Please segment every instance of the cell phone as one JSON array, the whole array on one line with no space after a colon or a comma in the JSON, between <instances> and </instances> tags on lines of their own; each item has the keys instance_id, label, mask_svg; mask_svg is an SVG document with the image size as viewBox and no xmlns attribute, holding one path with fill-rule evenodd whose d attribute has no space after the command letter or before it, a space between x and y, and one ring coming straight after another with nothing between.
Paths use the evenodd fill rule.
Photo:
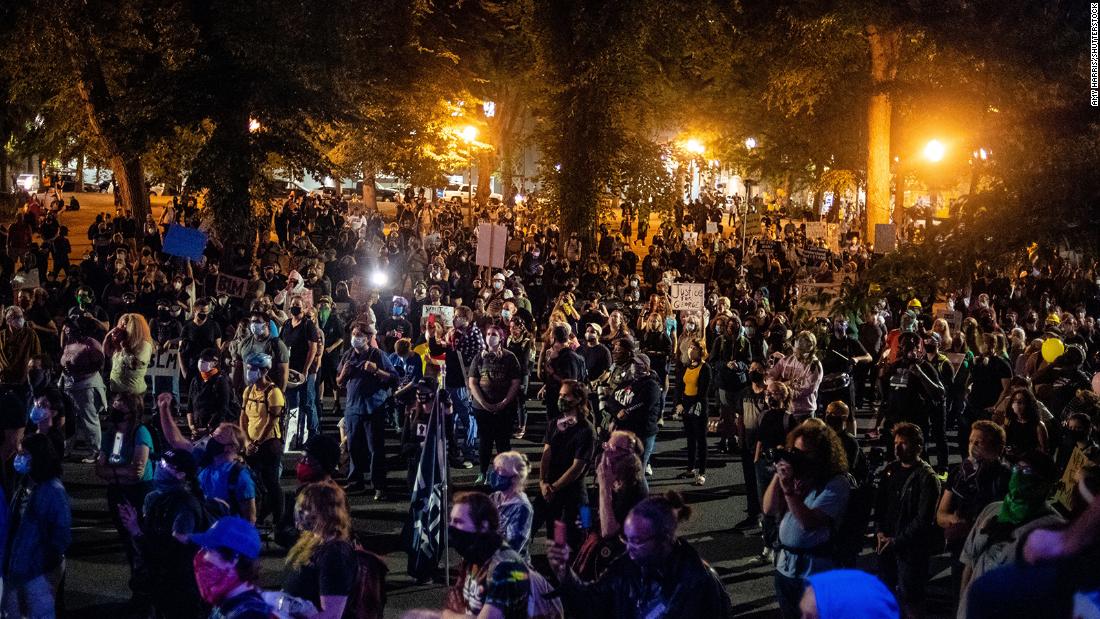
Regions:
<instances>
[{"instance_id":1,"label":"cell phone","mask_svg":"<svg viewBox=\"0 0 1100 619\"><path fill-rule=\"evenodd\" d=\"M556 520L554 524L553 540L556 545L567 545L567 527L564 521Z\"/></svg>"}]
</instances>

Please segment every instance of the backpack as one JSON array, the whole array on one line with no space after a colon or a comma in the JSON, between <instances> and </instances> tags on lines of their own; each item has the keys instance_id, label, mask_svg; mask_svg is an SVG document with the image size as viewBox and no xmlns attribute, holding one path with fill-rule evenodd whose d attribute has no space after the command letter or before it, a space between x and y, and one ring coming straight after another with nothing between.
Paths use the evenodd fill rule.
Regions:
<instances>
[{"instance_id":1,"label":"backpack","mask_svg":"<svg viewBox=\"0 0 1100 619\"><path fill-rule=\"evenodd\" d=\"M258 480L252 469L242 460L234 463L229 473L226 484L229 496L228 500L214 497L205 497L201 507L208 526L225 516L241 516L241 509L236 497L236 487L239 483L242 471L247 471L252 479L255 490L256 514L258 519L260 509L263 504L266 490Z\"/></svg>"},{"instance_id":2,"label":"backpack","mask_svg":"<svg viewBox=\"0 0 1100 619\"><path fill-rule=\"evenodd\" d=\"M381 558L364 548L357 540L353 544L357 566L357 574L353 591L348 599L348 605L344 612L344 617L359 619L383 619L386 597L385 580L388 569Z\"/></svg>"}]
</instances>

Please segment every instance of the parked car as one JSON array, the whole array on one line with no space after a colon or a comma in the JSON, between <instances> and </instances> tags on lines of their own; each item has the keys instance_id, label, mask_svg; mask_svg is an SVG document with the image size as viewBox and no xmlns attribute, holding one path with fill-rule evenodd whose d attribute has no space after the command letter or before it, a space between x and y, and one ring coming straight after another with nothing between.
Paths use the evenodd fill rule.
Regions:
<instances>
[{"instance_id":1,"label":"parked car","mask_svg":"<svg viewBox=\"0 0 1100 619\"><path fill-rule=\"evenodd\" d=\"M396 200L396 197L399 192L397 190L381 187L375 182L375 192L376 200L382 202L392 202ZM363 181L356 182L355 195L362 196Z\"/></svg>"},{"instance_id":2,"label":"parked car","mask_svg":"<svg viewBox=\"0 0 1100 619\"><path fill-rule=\"evenodd\" d=\"M471 190L469 184L450 184L443 190L443 199L449 201L465 204L469 200ZM501 194L493 192L489 197L489 202L493 204L498 204L502 202L503 198ZM473 187L473 194L476 201L477 188Z\"/></svg>"}]
</instances>

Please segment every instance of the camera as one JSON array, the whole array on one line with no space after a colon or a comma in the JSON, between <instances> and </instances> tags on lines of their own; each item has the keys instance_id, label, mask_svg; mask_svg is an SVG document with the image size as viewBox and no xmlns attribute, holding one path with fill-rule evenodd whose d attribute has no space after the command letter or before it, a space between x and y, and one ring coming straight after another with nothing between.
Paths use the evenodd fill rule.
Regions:
<instances>
[{"instance_id":1,"label":"camera","mask_svg":"<svg viewBox=\"0 0 1100 619\"><path fill-rule=\"evenodd\" d=\"M785 462L789 463L795 475L800 476L809 463L807 456L799 451L778 447L765 450L763 456L766 462L773 467L780 462Z\"/></svg>"}]
</instances>

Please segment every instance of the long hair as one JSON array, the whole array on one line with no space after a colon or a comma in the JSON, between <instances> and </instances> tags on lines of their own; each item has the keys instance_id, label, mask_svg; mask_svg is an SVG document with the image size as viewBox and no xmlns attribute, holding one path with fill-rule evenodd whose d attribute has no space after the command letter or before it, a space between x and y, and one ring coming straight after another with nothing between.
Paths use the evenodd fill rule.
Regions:
<instances>
[{"instance_id":1,"label":"long hair","mask_svg":"<svg viewBox=\"0 0 1100 619\"><path fill-rule=\"evenodd\" d=\"M591 420L592 416L591 405L589 397L589 389L585 384L574 379L565 379L561 381L561 385L567 387L570 395L578 400L578 411L582 419Z\"/></svg>"},{"instance_id":2,"label":"long hair","mask_svg":"<svg viewBox=\"0 0 1100 619\"><path fill-rule=\"evenodd\" d=\"M1009 408L1006 415L1006 424L1020 423L1015 418L1015 414L1011 404L1017 397L1021 397L1024 401L1024 413L1025 423L1029 425L1035 425L1040 421L1041 417L1038 400L1035 395L1031 390L1024 387L1017 387L1011 391L1009 398Z\"/></svg>"},{"instance_id":3,"label":"long hair","mask_svg":"<svg viewBox=\"0 0 1100 619\"><path fill-rule=\"evenodd\" d=\"M845 450L836 432L819 420L814 419L801 424L790 431L786 439L786 447L793 450L796 443L801 437L804 448L811 456L815 463L814 472L818 477L830 478L848 472L849 468Z\"/></svg>"},{"instance_id":4,"label":"long hair","mask_svg":"<svg viewBox=\"0 0 1100 619\"><path fill-rule=\"evenodd\" d=\"M320 545L328 539L349 540L351 533L351 520L346 495L343 489L330 480L310 484L304 487L299 494L295 506L295 518L302 531L298 541L290 550L286 558L286 564L295 567L306 564Z\"/></svg>"},{"instance_id":5,"label":"long hair","mask_svg":"<svg viewBox=\"0 0 1100 619\"><path fill-rule=\"evenodd\" d=\"M141 314L135 313L128 313L121 316L125 321L125 331L127 335L126 339L123 344L123 348L130 354L138 354L145 343L151 344L152 341L150 329L146 320Z\"/></svg>"}]
</instances>

